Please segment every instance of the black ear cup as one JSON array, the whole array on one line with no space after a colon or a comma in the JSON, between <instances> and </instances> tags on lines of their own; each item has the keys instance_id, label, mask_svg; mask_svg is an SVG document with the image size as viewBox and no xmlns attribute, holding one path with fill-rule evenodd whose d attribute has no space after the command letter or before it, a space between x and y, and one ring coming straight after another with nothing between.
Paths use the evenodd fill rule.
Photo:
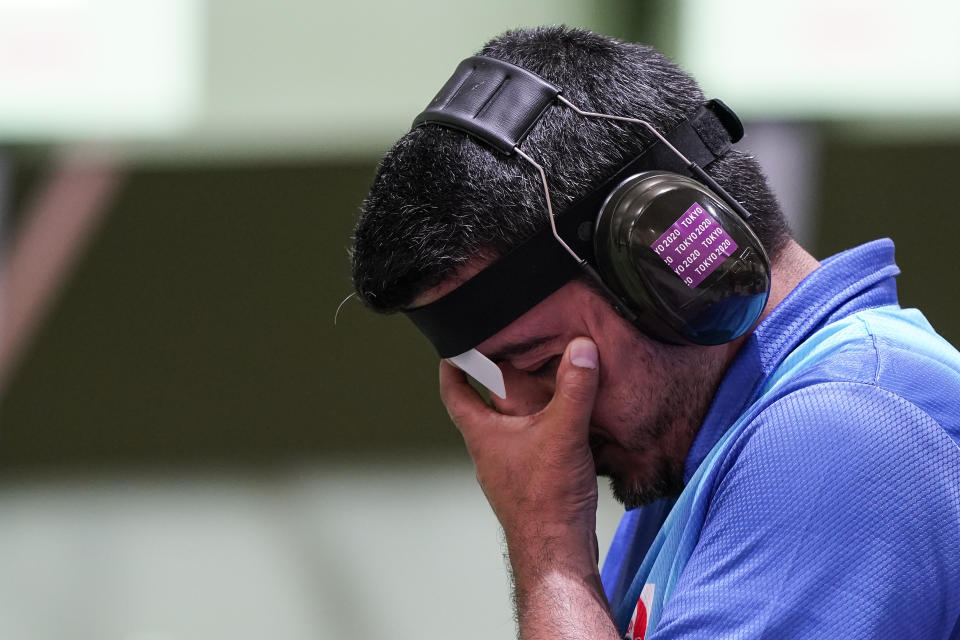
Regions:
<instances>
[{"instance_id":1,"label":"black ear cup","mask_svg":"<svg viewBox=\"0 0 960 640\"><path fill-rule=\"evenodd\" d=\"M597 267L606 284L637 317L635 323L641 331L660 341L678 344L716 345L731 341L745 333L758 319L767 301L771 282L769 260L759 240L743 219L708 188L691 178L665 171L647 171L627 178L611 192L597 216L594 244Z\"/></svg>"}]
</instances>

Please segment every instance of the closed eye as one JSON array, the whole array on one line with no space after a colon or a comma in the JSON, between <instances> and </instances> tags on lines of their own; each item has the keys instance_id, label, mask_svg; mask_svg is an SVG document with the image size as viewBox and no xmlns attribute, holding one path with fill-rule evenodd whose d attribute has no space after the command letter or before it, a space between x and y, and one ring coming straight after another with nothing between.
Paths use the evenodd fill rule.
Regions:
<instances>
[{"instance_id":1,"label":"closed eye","mask_svg":"<svg viewBox=\"0 0 960 640\"><path fill-rule=\"evenodd\" d=\"M558 354L548 359L534 369L526 370L527 373L538 376L543 376L555 374L557 368L562 357L562 354Z\"/></svg>"}]
</instances>

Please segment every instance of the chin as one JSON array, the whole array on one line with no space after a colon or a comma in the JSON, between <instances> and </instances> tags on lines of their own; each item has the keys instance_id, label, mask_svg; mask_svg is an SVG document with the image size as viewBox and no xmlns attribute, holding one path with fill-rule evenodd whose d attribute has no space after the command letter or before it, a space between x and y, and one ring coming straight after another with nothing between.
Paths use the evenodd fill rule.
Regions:
<instances>
[{"instance_id":1,"label":"chin","mask_svg":"<svg viewBox=\"0 0 960 640\"><path fill-rule=\"evenodd\" d=\"M665 458L659 458L656 462L651 473L639 474L627 472L622 473L602 467L597 467L597 475L609 478L611 491L615 499L627 509L632 509L648 504L665 497L674 497L680 494L684 488L683 481L683 470L682 465L678 465ZM648 466L647 471L651 470Z\"/></svg>"}]
</instances>

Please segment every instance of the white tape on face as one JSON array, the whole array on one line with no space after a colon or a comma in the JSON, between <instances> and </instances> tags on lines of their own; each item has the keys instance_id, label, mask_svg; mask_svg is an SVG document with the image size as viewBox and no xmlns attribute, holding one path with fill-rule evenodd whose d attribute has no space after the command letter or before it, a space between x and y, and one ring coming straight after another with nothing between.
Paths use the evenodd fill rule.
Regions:
<instances>
[{"instance_id":1,"label":"white tape on face","mask_svg":"<svg viewBox=\"0 0 960 640\"><path fill-rule=\"evenodd\" d=\"M473 378L494 394L502 399L506 399L505 384L502 373L495 363L475 349L471 350L447 359L453 364Z\"/></svg>"}]
</instances>

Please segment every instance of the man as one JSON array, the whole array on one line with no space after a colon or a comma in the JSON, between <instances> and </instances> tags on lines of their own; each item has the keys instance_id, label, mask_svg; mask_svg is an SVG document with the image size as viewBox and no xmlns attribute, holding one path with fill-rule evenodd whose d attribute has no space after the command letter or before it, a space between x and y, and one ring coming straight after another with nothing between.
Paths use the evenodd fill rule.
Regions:
<instances>
[{"instance_id":1,"label":"man","mask_svg":"<svg viewBox=\"0 0 960 640\"><path fill-rule=\"evenodd\" d=\"M504 530L514 580L518 623L523 638L791 638L960 638L960 365L960 354L935 334L919 313L897 308L892 243L879 240L819 263L794 242L755 159L721 144L705 171L751 214L749 224L769 257L772 276L768 298L753 329L720 345L672 344L641 331L605 285L588 276L571 278L471 346L478 362L494 361L503 381L487 405L449 361L440 364L440 394L475 463L477 477ZM509 263L548 225L548 202L541 177L516 155L524 152L543 168L556 220L657 141L646 128L591 118L554 101L539 115L512 156L497 153L473 135L427 122L402 137L382 161L356 229L352 271L357 292L376 311L417 313ZM514 64L561 88L564 98L588 111L642 119L664 134L697 117L705 98L692 79L651 48L557 27L510 32L486 44L479 55ZM600 578L595 532L597 474L610 477L614 494L628 507ZM503 288L540 276L526 271L500 275ZM457 361L481 380L491 372L467 359ZM485 308L499 309L495 286ZM560 258L547 269L569 267Z\"/></svg>"}]
</instances>

